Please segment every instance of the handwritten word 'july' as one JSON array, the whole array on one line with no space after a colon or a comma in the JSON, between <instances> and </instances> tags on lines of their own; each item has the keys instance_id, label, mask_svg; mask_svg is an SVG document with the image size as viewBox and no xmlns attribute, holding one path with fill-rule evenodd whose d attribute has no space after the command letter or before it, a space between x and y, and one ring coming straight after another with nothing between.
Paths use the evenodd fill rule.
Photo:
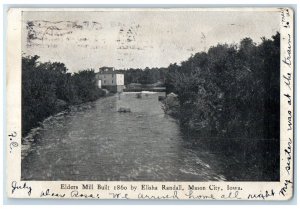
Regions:
<instances>
[{"instance_id":1,"label":"handwritten word 'july'","mask_svg":"<svg viewBox=\"0 0 300 209\"><path fill-rule=\"evenodd\" d=\"M30 196L32 191L32 187L27 184L26 182L20 185L17 185L19 184L15 181L13 181L11 185L12 189L12 195L15 191L20 190L26 190L28 195L29 196Z\"/></svg>"}]
</instances>

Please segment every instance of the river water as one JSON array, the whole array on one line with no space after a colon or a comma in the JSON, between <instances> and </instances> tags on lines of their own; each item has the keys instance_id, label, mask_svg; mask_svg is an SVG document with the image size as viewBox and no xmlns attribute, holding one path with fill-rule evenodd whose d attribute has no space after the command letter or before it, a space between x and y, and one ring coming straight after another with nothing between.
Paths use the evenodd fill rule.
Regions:
<instances>
[{"instance_id":1,"label":"river water","mask_svg":"<svg viewBox=\"0 0 300 209\"><path fill-rule=\"evenodd\" d=\"M265 140L201 138L185 134L180 128L178 121L169 116L165 115L158 100L158 96L164 95L164 93L143 93L141 98L137 98L135 93L126 92L121 94L103 98L84 106L58 114L45 120L40 128L32 135L36 140L30 147L28 154L22 161L22 180L88 180L107 181L111 180L142 181L212 181L239 180L244 181L253 180L278 180L278 159L272 154L277 148L272 141ZM120 107L131 108L131 113L121 113L117 111Z\"/></svg>"}]
</instances>

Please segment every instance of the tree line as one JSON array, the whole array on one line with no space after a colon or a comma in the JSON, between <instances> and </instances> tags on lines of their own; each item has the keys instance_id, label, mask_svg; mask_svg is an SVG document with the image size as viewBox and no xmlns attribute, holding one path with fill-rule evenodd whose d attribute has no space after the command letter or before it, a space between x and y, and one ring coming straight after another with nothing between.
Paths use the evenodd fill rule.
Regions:
<instances>
[{"instance_id":1,"label":"tree line","mask_svg":"<svg viewBox=\"0 0 300 209\"><path fill-rule=\"evenodd\" d=\"M205 136L243 137L260 138L274 138L279 139L280 109L280 34L276 33L271 39L262 38L261 43L256 45L251 38L245 38L238 44L219 44L210 48L207 52L200 52L193 55L187 60L180 63L171 64L166 68L156 68L117 70L125 74L125 86L131 83L150 84L159 82L166 86L167 93L173 92L178 95L179 107L177 116L183 129L189 131L196 132L200 135ZM22 134L26 133L46 117L71 105L95 100L105 94L97 86L94 70L85 70L72 74L68 70L63 63L53 62L40 63L37 56L23 56L22 61Z\"/></svg>"},{"instance_id":2,"label":"tree line","mask_svg":"<svg viewBox=\"0 0 300 209\"><path fill-rule=\"evenodd\" d=\"M165 82L165 78L167 73L167 68L162 68L164 67L158 68L156 67L152 68L146 67L145 69L139 68L131 68L124 70L119 70L117 71L124 74L124 83L125 85L132 84L136 83L144 85L147 84L153 84L158 82L163 83Z\"/></svg>"},{"instance_id":3,"label":"tree line","mask_svg":"<svg viewBox=\"0 0 300 209\"><path fill-rule=\"evenodd\" d=\"M103 91L97 87L95 76L95 72L92 70L84 70L77 73L71 74L63 63L55 62L39 62L39 56L35 55L36 56L23 56L22 59L22 134L23 136L32 128L38 125L39 122L51 115L67 108L71 105L74 105L95 100L104 95Z\"/></svg>"},{"instance_id":4,"label":"tree line","mask_svg":"<svg viewBox=\"0 0 300 209\"><path fill-rule=\"evenodd\" d=\"M260 44L255 44L251 38L245 38L237 45L219 44L210 48L207 52L203 52L197 53L179 65L175 63L168 66L165 83L168 92L173 92L177 94L180 106L179 117L182 126L185 130L196 131L201 135L208 136L244 137L259 138L272 138L279 139L280 111L280 35L278 32L270 39L263 38Z\"/></svg>"}]
</instances>

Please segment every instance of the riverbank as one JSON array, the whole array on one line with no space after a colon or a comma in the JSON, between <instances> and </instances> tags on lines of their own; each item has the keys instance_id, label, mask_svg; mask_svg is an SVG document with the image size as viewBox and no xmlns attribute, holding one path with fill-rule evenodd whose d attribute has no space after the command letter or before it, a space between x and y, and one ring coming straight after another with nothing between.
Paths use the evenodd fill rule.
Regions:
<instances>
[{"instance_id":1,"label":"riverbank","mask_svg":"<svg viewBox=\"0 0 300 209\"><path fill-rule=\"evenodd\" d=\"M175 93L172 93L168 94L164 97L159 97L158 100L162 102L163 106L162 107L165 113L166 114L171 116L177 119L179 119L180 107L178 99L178 95L174 94Z\"/></svg>"},{"instance_id":2,"label":"riverbank","mask_svg":"<svg viewBox=\"0 0 300 209\"><path fill-rule=\"evenodd\" d=\"M202 137L215 139L220 138L228 139L229 140L241 139L264 140L271 140L275 142L279 142L279 138L271 137L267 137L265 138L262 136L240 132L238 128L230 130L228 127L226 127L219 131L212 129L206 121L193 117L198 114L197 109L189 107L188 105L180 106L179 95L172 93L170 93L165 96L159 97L158 100L162 103L162 107L165 113L170 116L179 121L182 131L188 133ZM221 123L216 119L215 123ZM242 122L239 126L245 126Z\"/></svg>"}]
</instances>

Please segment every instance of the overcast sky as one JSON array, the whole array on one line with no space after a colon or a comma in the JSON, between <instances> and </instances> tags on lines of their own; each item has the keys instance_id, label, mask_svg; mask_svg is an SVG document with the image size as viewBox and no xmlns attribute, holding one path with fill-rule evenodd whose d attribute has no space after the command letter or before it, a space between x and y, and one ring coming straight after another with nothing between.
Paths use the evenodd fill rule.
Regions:
<instances>
[{"instance_id":1,"label":"overcast sky","mask_svg":"<svg viewBox=\"0 0 300 209\"><path fill-rule=\"evenodd\" d=\"M127 68L166 67L171 63L184 61L193 54L205 50L218 43L238 43L243 37L251 37L254 41L259 43L262 36L269 38L279 30L279 21L280 16L278 12L254 12L246 11L240 12L234 11L227 12L179 11L138 11L70 12L38 12L23 12L23 32L22 51L28 55L39 55L42 61L56 61L63 62L71 72L89 68L97 69L102 66L111 66L120 69Z\"/></svg>"}]
</instances>

